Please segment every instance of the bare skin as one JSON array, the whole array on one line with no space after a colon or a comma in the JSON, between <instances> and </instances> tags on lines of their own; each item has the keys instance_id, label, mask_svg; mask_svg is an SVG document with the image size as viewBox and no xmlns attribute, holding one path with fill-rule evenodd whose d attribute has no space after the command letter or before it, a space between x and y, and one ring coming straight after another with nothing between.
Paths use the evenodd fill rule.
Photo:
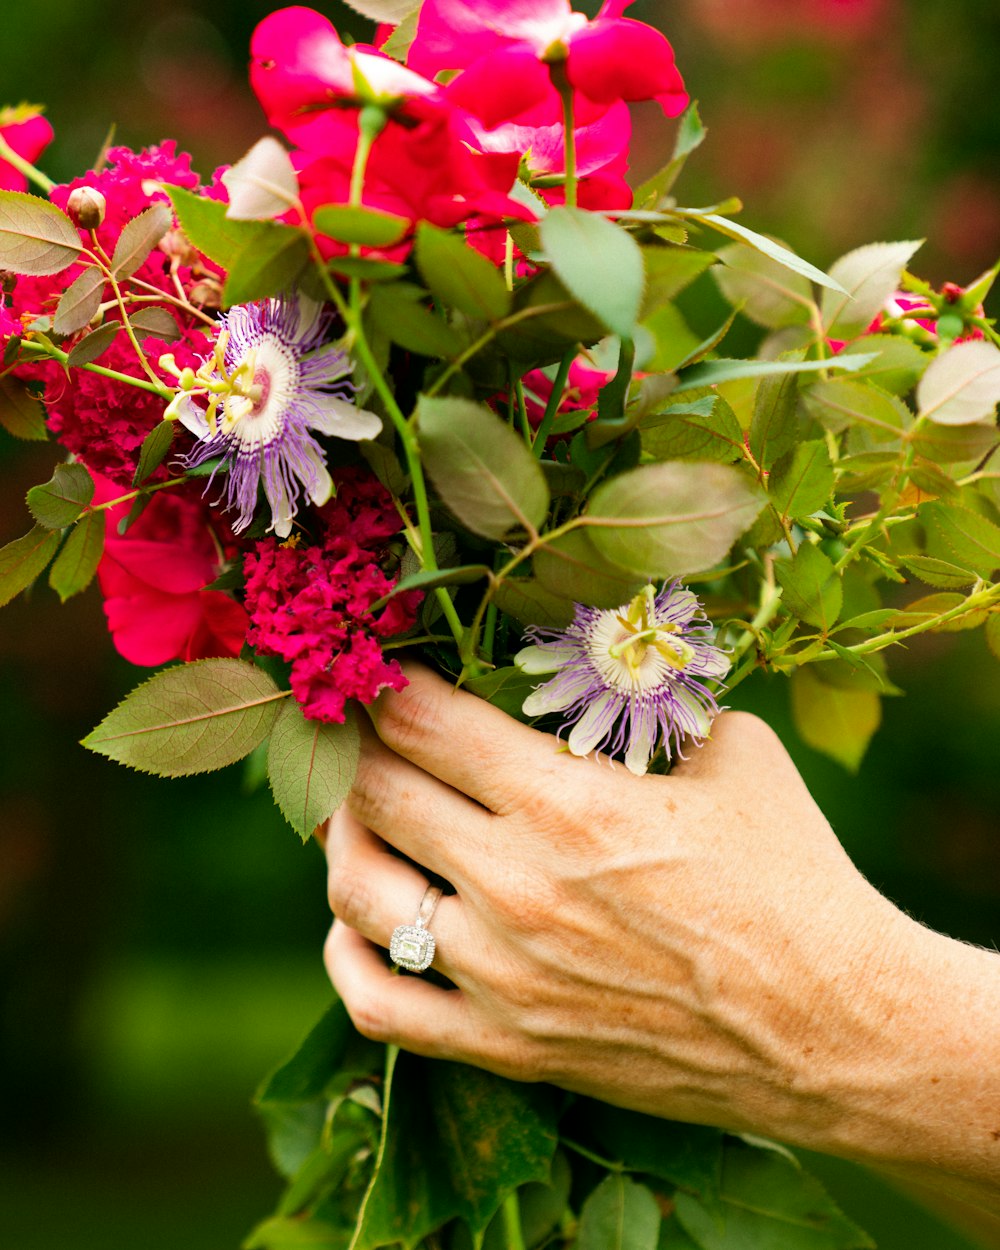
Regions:
<instances>
[{"instance_id":1,"label":"bare skin","mask_svg":"<svg viewBox=\"0 0 1000 1250\"><path fill-rule=\"evenodd\" d=\"M911 920L867 883L850 862L774 733L754 716L727 712L716 721L712 739L666 777L634 777L619 767L558 752L558 743L413 665L408 689L378 699L354 791L328 828L329 894L336 919L325 950L329 973L360 1032L425 1055L469 1062L520 1080L539 1080L665 1117L763 1133L806 1147L875 1164L1000 1211L1000 956L942 937ZM448 991L414 976L395 976L383 955L393 928L414 918L428 879L420 864L454 885L434 914L435 965L457 988Z\"/></svg>"}]
</instances>

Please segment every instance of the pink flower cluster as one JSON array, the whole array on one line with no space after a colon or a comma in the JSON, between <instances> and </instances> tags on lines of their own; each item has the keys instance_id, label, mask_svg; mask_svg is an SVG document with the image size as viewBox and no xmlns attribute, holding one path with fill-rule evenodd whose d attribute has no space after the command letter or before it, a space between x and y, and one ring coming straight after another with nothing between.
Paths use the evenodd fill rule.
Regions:
<instances>
[{"instance_id":1,"label":"pink flower cluster","mask_svg":"<svg viewBox=\"0 0 1000 1250\"><path fill-rule=\"evenodd\" d=\"M291 665L290 685L307 718L343 723L348 698L370 703L383 688L402 689L407 683L396 660L385 661L378 640L411 628L421 594L403 591L377 610L373 606L393 589L395 582L381 567L387 540L399 532L399 518L390 496L375 478L356 470L344 470L336 475L337 497L320 511L324 534L320 541L304 547L267 538L256 543L255 551L245 556L246 604L251 620L247 640L260 654L278 656Z\"/></svg>"}]
</instances>

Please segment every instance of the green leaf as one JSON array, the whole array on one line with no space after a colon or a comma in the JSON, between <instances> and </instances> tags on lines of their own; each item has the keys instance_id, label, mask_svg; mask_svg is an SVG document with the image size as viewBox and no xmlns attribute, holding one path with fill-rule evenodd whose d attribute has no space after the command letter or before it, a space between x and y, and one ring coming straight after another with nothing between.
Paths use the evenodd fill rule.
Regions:
<instances>
[{"instance_id":1,"label":"green leaf","mask_svg":"<svg viewBox=\"0 0 1000 1250\"><path fill-rule=\"evenodd\" d=\"M29 586L46 567L58 548L61 540L60 532L37 525L27 535L0 548L0 606L6 605L18 594Z\"/></svg>"},{"instance_id":2,"label":"green leaf","mask_svg":"<svg viewBox=\"0 0 1000 1250\"><path fill-rule=\"evenodd\" d=\"M681 1224L702 1250L827 1250L875 1250L873 1241L840 1211L817 1180L806 1173L787 1152L748 1145L732 1137L726 1143L721 1189L716 1196L700 1195L696 1198L680 1192L674 1196L676 1214Z\"/></svg>"},{"instance_id":3,"label":"green leaf","mask_svg":"<svg viewBox=\"0 0 1000 1250\"><path fill-rule=\"evenodd\" d=\"M426 469L449 509L472 531L489 538L501 539L513 529L538 529L545 517L550 497L540 466L516 432L487 407L462 399L420 397L417 410L418 436Z\"/></svg>"},{"instance_id":4,"label":"green leaf","mask_svg":"<svg viewBox=\"0 0 1000 1250\"><path fill-rule=\"evenodd\" d=\"M410 48L416 36L417 26L420 10L420 0L418 0L416 7L412 7L381 46L381 52L404 64ZM412 0L405 1L412 6Z\"/></svg>"},{"instance_id":5,"label":"green leaf","mask_svg":"<svg viewBox=\"0 0 1000 1250\"><path fill-rule=\"evenodd\" d=\"M104 323L86 335L75 344L68 356L66 363L68 367L80 367L95 360L109 348L122 327L122 323L117 320Z\"/></svg>"},{"instance_id":6,"label":"green leaf","mask_svg":"<svg viewBox=\"0 0 1000 1250\"><path fill-rule=\"evenodd\" d=\"M741 244L733 244L718 250L718 259L724 263L713 269L712 274L726 299L747 317L762 326L773 329L809 321L813 287L806 278L789 270L761 252Z\"/></svg>"},{"instance_id":7,"label":"green leaf","mask_svg":"<svg viewBox=\"0 0 1000 1250\"><path fill-rule=\"evenodd\" d=\"M228 192L227 217L232 220L269 220L281 215L296 203L299 193L298 177L288 152L273 136L265 136L256 142L245 155L222 174L221 179Z\"/></svg>"},{"instance_id":8,"label":"green leaf","mask_svg":"<svg viewBox=\"0 0 1000 1250\"><path fill-rule=\"evenodd\" d=\"M741 379L783 375L793 373L807 373L828 370L855 371L875 359L875 354L857 355L842 354L833 359L823 360L777 360L773 361L722 359L700 363L684 370L680 380L683 390L714 385Z\"/></svg>"},{"instance_id":9,"label":"green leaf","mask_svg":"<svg viewBox=\"0 0 1000 1250\"><path fill-rule=\"evenodd\" d=\"M941 425L959 426L994 418L997 404L1000 400L1000 349L987 341L967 341L956 344L931 361L917 388L919 415Z\"/></svg>"},{"instance_id":10,"label":"green leaf","mask_svg":"<svg viewBox=\"0 0 1000 1250\"><path fill-rule=\"evenodd\" d=\"M733 462L743 457L743 432L731 407L720 395L703 400L695 400L670 406L663 412L647 418L642 424L642 443L644 451L658 460L687 459ZM702 410L707 402L709 409L707 413Z\"/></svg>"},{"instance_id":11,"label":"green leaf","mask_svg":"<svg viewBox=\"0 0 1000 1250\"><path fill-rule=\"evenodd\" d=\"M161 201L152 205L126 224L118 239L111 260L111 266L115 279L119 282L136 272L171 227L172 215L170 208Z\"/></svg>"},{"instance_id":12,"label":"green leaf","mask_svg":"<svg viewBox=\"0 0 1000 1250\"><path fill-rule=\"evenodd\" d=\"M917 455L942 465L966 462L980 463L1000 442L1000 436L994 422L975 423L959 426L944 426L932 423L925 425L917 425L911 432L910 440Z\"/></svg>"},{"instance_id":13,"label":"green leaf","mask_svg":"<svg viewBox=\"0 0 1000 1250\"><path fill-rule=\"evenodd\" d=\"M182 336L177 322L167 309L155 305L142 307L129 314L129 319L137 339L141 342L147 337L152 337L171 344Z\"/></svg>"},{"instance_id":14,"label":"green leaf","mask_svg":"<svg viewBox=\"0 0 1000 1250\"><path fill-rule=\"evenodd\" d=\"M369 294L369 314L374 325L391 340L408 350L424 356L452 359L462 351L462 340L453 328L425 304L426 296L420 289L409 284L395 283L385 286L375 286Z\"/></svg>"},{"instance_id":15,"label":"green leaf","mask_svg":"<svg viewBox=\"0 0 1000 1250\"><path fill-rule=\"evenodd\" d=\"M393 281L403 276L407 271L407 267L401 263L382 260L370 256L364 257L354 257L345 255L331 257L327 262L327 267L331 273L368 282L384 282Z\"/></svg>"},{"instance_id":16,"label":"green leaf","mask_svg":"<svg viewBox=\"0 0 1000 1250\"><path fill-rule=\"evenodd\" d=\"M69 217L57 206L34 195L0 189L0 267L21 275L46 276L60 272L76 260L81 250L79 234Z\"/></svg>"},{"instance_id":17,"label":"green leaf","mask_svg":"<svg viewBox=\"0 0 1000 1250\"><path fill-rule=\"evenodd\" d=\"M489 576L492 571L489 566L476 564L429 570L421 569L407 574L399 580L389 593L372 605L372 611L376 611L381 606L400 593L413 590L420 590L424 591L447 585L469 584Z\"/></svg>"},{"instance_id":18,"label":"green leaf","mask_svg":"<svg viewBox=\"0 0 1000 1250\"><path fill-rule=\"evenodd\" d=\"M412 11L414 7L414 0L346 0L347 6L375 22L395 26L405 19Z\"/></svg>"},{"instance_id":19,"label":"green leaf","mask_svg":"<svg viewBox=\"0 0 1000 1250\"><path fill-rule=\"evenodd\" d=\"M93 498L95 486L89 471L80 463L57 465L49 482L32 488L27 492L26 501L33 518L40 524L52 529L60 529L73 523L90 503Z\"/></svg>"},{"instance_id":20,"label":"green leaf","mask_svg":"<svg viewBox=\"0 0 1000 1250\"><path fill-rule=\"evenodd\" d=\"M986 579L1000 566L1000 527L986 517L963 507L931 502L919 507L918 514L928 534L928 554L940 556L976 573Z\"/></svg>"},{"instance_id":21,"label":"green leaf","mask_svg":"<svg viewBox=\"0 0 1000 1250\"><path fill-rule=\"evenodd\" d=\"M447 306L455 308L475 319L495 322L509 314L512 298L499 271L485 256L475 250L460 236L437 228L426 222L421 222L417 230L414 253L417 267L428 289Z\"/></svg>"},{"instance_id":22,"label":"green leaf","mask_svg":"<svg viewBox=\"0 0 1000 1250\"><path fill-rule=\"evenodd\" d=\"M707 133L701 121L696 101L692 101L680 118L672 157L668 164L636 188L633 200L637 207L649 207L657 205L668 193L682 170L688 156L701 145Z\"/></svg>"},{"instance_id":23,"label":"green leaf","mask_svg":"<svg viewBox=\"0 0 1000 1250\"><path fill-rule=\"evenodd\" d=\"M533 570L541 587L563 601L579 602L603 608L617 607L627 603L641 587L644 578L629 570L624 570L606 559L590 540L587 531L579 529L567 533L541 547L532 557Z\"/></svg>"},{"instance_id":24,"label":"green leaf","mask_svg":"<svg viewBox=\"0 0 1000 1250\"><path fill-rule=\"evenodd\" d=\"M208 659L167 669L135 688L81 743L95 752L139 770L163 776L180 776L213 771L246 757L268 734L278 710L278 702L285 697L268 674L253 664L234 659Z\"/></svg>"},{"instance_id":25,"label":"green leaf","mask_svg":"<svg viewBox=\"0 0 1000 1250\"><path fill-rule=\"evenodd\" d=\"M253 227L264 230L259 239L239 253L229 268L223 291L225 306L234 306L279 295L295 287L310 264L309 248L306 239L297 231L289 227L270 222L253 222Z\"/></svg>"},{"instance_id":26,"label":"green leaf","mask_svg":"<svg viewBox=\"0 0 1000 1250\"><path fill-rule=\"evenodd\" d=\"M825 633L834 625L841 611L843 594L842 584L831 561L817 546L803 541L792 559L780 559L775 562L775 572L783 591L781 603L799 619L819 628Z\"/></svg>"},{"instance_id":27,"label":"green leaf","mask_svg":"<svg viewBox=\"0 0 1000 1250\"><path fill-rule=\"evenodd\" d=\"M522 705L538 684L537 678L523 672L515 666L507 666L468 680L464 687L474 694L518 719L526 719L522 714Z\"/></svg>"},{"instance_id":28,"label":"green leaf","mask_svg":"<svg viewBox=\"0 0 1000 1250\"><path fill-rule=\"evenodd\" d=\"M602 484L593 492L587 514L589 537L600 553L615 564L647 577L673 577L710 568L726 554L736 538L750 526L765 502L753 484L734 468L718 464L676 461L640 467L619 475Z\"/></svg>"},{"instance_id":29,"label":"green leaf","mask_svg":"<svg viewBox=\"0 0 1000 1250\"><path fill-rule=\"evenodd\" d=\"M756 392L753 415L749 432L749 447L761 468L769 469L777 459L793 449L798 433L798 405L799 389L797 375L791 374L763 377Z\"/></svg>"},{"instance_id":30,"label":"green leaf","mask_svg":"<svg viewBox=\"0 0 1000 1250\"><path fill-rule=\"evenodd\" d=\"M104 513L92 511L85 514L75 526L50 570L49 583L64 603L72 596L84 590L92 580L104 550L105 530Z\"/></svg>"},{"instance_id":31,"label":"green leaf","mask_svg":"<svg viewBox=\"0 0 1000 1250\"><path fill-rule=\"evenodd\" d=\"M921 245L919 241L868 244L852 251L838 259L831 268L830 275L842 288L841 292L824 292L821 307L823 322L828 337L836 339L851 339L865 330L899 286L902 273L912 256Z\"/></svg>"},{"instance_id":32,"label":"green leaf","mask_svg":"<svg viewBox=\"0 0 1000 1250\"><path fill-rule=\"evenodd\" d=\"M243 1245L243 1250L346 1250L347 1240L342 1229L320 1220L292 1218L276 1216L264 1221L254 1229Z\"/></svg>"},{"instance_id":33,"label":"green leaf","mask_svg":"<svg viewBox=\"0 0 1000 1250\"><path fill-rule=\"evenodd\" d=\"M601 1152L631 1171L648 1173L681 1188L712 1192L718 1187L721 1172L723 1135L719 1129L670 1121L590 1100L583 1104L585 1121L600 1145Z\"/></svg>"},{"instance_id":34,"label":"green leaf","mask_svg":"<svg viewBox=\"0 0 1000 1250\"><path fill-rule=\"evenodd\" d=\"M891 624L894 628L903 629L916 625L926 625L933 622L927 632L960 632L976 628L987 620L990 609L983 607L970 609L946 621L936 621L939 617L965 604L967 598L959 593L939 591L911 602L895 613Z\"/></svg>"},{"instance_id":35,"label":"green leaf","mask_svg":"<svg viewBox=\"0 0 1000 1250\"><path fill-rule=\"evenodd\" d=\"M47 441L48 435L44 419L44 407L21 382L10 376L0 378L0 423L12 436L28 441Z\"/></svg>"},{"instance_id":36,"label":"green leaf","mask_svg":"<svg viewBox=\"0 0 1000 1250\"><path fill-rule=\"evenodd\" d=\"M174 421L162 420L145 437L141 446L137 465L133 478L132 486L137 486L148 478L161 464L171 448L175 427Z\"/></svg>"},{"instance_id":37,"label":"green leaf","mask_svg":"<svg viewBox=\"0 0 1000 1250\"><path fill-rule=\"evenodd\" d=\"M905 395L914 387L933 357L911 340L898 335L882 334L873 334L860 337L852 342L852 351L859 353L876 353L875 359L858 371L858 375L871 380L884 390L899 395Z\"/></svg>"},{"instance_id":38,"label":"green leaf","mask_svg":"<svg viewBox=\"0 0 1000 1250\"><path fill-rule=\"evenodd\" d=\"M872 385L845 378L818 381L803 390L803 400L807 409L824 427L836 432L852 426L860 425L866 427L875 437L883 440L897 439L912 423L912 414L902 400Z\"/></svg>"},{"instance_id":39,"label":"green leaf","mask_svg":"<svg viewBox=\"0 0 1000 1250\"><path fill-rule=\"evenodd\" d=\"M652 336L656 348L651 356L644 359L644 367L655 373L669 373L696 354L702 342L691 330L679 309L674 304L666 303L644 318L639 326Z\"/></svg>"},{"instance_id":40,"label":"green leaf","mask_svg":"<svg viewBox=\"0 0 1000 1250\"><path fill-rule=\"evenodd\" d=\"M345 799L354 780L360 752L360 735L353 713L349 710L344 724L329 723L307 719L295 699L288 699L276 715L270 735L267 764L269 783L277 805L293 828L305 842L310 838L317 826L324 824Z\"/></svg>"},{"instance_id":41,"label":"green leaf","mask_svg":"<svg viewBox=\"0 0 1000 1250\"><path fill-rule=\"evenodd\" d=\"M582 1209L577 1244L578 1250L657 1250L661 1220L660 1211L652 1192L645 1186L636 1183L620 1172L606 1177L589 1196Z\"/></svg>"},{"instance_id":42,"label":"green leaf","mask_svg":"<svg viewBox=\"0 0 1000 1250\"><path fill-rule=\"evenodd\" d=\"M783 517L807 517L820 510L830 498L834 482L834 473L826 441L821 439L800 443L777 462L769 480L769 500Z\"/></svg>"},{"instance_id":43,"label":"green leaf","mask_svg":"<svg viewBox=\"0 0 1000 1250\"><path fill-rule=\"evenodd\" d=\"M235 221L226 216L226 203L206 197L180 187L165 185L163 189L170 199L181 227L190 242L207 257L227 270L234 264L241 252L266 234L270 228L269 223Z\"/></svg>"},{"instance_id":44,"label":"green leaf","mask_svg":"<svg viewBox=\"0 0 1000 1250\"><path fill-rule=\"evenodd\" d=\"M524 625L539 625L551 628L563 628L572 622L574 614L572 603L565 598L555 594L533 579L509 577L500 582L493 595L493 600L500 610Z\"/></svg>"},{"instance_id":45,"label":"green leaf","mask_svg":"<svg viewBox=\"0 0 1000 1250\"><path fill-rule=\"evenodd\" d=\"M824 683L809 666L796 668L790 679L792 712L797 731L807 744L840 763L851 772L857 772L869 742L881 721L881 706L878 694L865 690L846 690Z\"/></svg>"},{"instance_id":46,"label":"green leaf","mask_svg":"<svg viewBox=\"0 0 1000 1250\"><path fill-rule=\"evenodd\" d=\"M354 1250L370 1250L399 1242L407 1250L412 1250L425 1236L455 1217L462 1219L477 1238L508 1194L527 1182L547 1182L556 1142L555 1101L549 1086L518 1084L466 1065L424 1060L401 1051L388 1074L382 1155L362 1212Z\"/></svg>"},{"instance_id":47,"label":"green leaf","mask_svg":"<svg viewBox=\"0 0 1000 1250\"><path fill-rule=\"evenodd\" d=\"M98 311L102 299L105 282L104 275L94 267L87 267L65 290L59 300L53 320L53 332L60 336L69 336L88 324Z\"/></svg>"},{"instance_id":48,"label":"green leaf","mask_svg":"<svg viewBox=\"0 0 1000 1250\"><path fill-rule=\"evenodd\" d=\"M994 657L1000 661L1000 614L994 612L988 619L985 625L984 632L987 644Z\"/></svg>"},{"instance_id":49,"label":"green leaf","mask_svg":"<svg viewBox=\"0 0 1000 1250\"><path fill-rule=\"evenodd\" d=\"M539 226L542 242L554 271L572 295L602 322L608 330L623 337L632 337L639 314L644 288L643 252L628 232L601 216L582 209L558 206L549 211Z\"/></svg>"},{"instance_id":50,"label":"green leaf","mask_svg":"<svg viewBox=\"0 0 1000 1250\"><path fill-rule=\"evenodd\" d=\"M643 247L642 251L646 276L646 288L639 319L644 321L653 313L665 305L716 262L715 253L686 247L661 245Z\"/></svg>"},{"instance_id":51,"label":"green leaf","mask_svg":"<svg viewBox=\"0 0 1000 1250\"><path fill-rule=\"evenodd\" d=\"M753 248L783 267L822 286L836 291L840 289L838 281L804 260L788 249L769 238L723 216L700 210L670 210L676 216L695 219L724 235Z\"/></svg>"},{"instance_id":52,"label":"green leaf","mask_svg":"<svg viewBox=\"0 0 1000 1250\"><path fill-rule=\"evenodd\" d=\"M908 555L899 555L899 562L910 572L929 585L948 590L960 589L971 585L975 580L975 574L947 561L933 557L916 553Z\"/></svg>"},{"instance_id":53,"label":"green leaf","mask_svg":"<svg viewBox=\"0 0 1000 1250\"><path fill-rule=\"evenodd\" d=\"M320 233L344 243L372 247L385 247L396 243L404 237L411 225L410 218L369 208L330 204L315 209L312 218L313 226Z\"/></svg>"},{"instance_id":54,"label":"green leaf","mask_svg":"<svg viewBox=\"0 0 1000 1250\"><path fill-rule=\"evenodd\" d=\"M605 335L605 328L596 318L576 301L568 290L551 271L544 270L521 285L514 294L514 313L531 313L501 331L496 340L498 348L513 359L524 364L524 371L536 364L558 361L570 346L580 343L586 345L594 344Z\"/></svg>"}]
</instances>

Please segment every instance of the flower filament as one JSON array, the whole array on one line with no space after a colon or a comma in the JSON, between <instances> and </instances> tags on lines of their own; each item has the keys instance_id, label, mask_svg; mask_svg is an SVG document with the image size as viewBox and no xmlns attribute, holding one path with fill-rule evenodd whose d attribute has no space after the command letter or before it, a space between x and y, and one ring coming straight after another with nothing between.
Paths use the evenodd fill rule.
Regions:
<instances>
[{"instance_id":1,"label":"flower filament","mask_svg":"<svg viewBox=\"0 0 1000 1250\"><path fill-rule=\"evenodd\" d=\"M178 380L179 391L166 410L164 419L177 419L180 405L186 396L204 395L208 401L204 416L212 435L230 433L240 420L258 411L267 396L267 373L257 369L257 348L251 348L230 373L224 358L231 334L223 329L215 342L212 355L206 358L196 371L189 367L179 369L173 354L163 354L159 360L159 366Z\"/></svg>"}]
</instances>

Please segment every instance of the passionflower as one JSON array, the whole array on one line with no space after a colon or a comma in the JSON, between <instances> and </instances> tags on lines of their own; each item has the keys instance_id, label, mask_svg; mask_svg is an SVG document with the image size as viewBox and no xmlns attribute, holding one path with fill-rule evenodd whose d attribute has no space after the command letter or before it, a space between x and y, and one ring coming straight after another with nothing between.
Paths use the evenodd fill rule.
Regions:
<instances>
[{"instance_id":1,"label":"passionflower","mask_svg":"<svg viewBox=\"0 0 1000 1250\"><path fill-rule=\"evenodd\" d=\"M727 655L711 643L712 629L696 596L675 581L658 592L649 584L627 604L609 611L577 604L574 621L563 631L531 626L527 632L533 643L519 652L514 661L526 674L556 674L533 690L522 706L527 716L563 713L562 729L570 728L566 744L572 753L580 757L600 748L614 755L624 753L624 765L637 776L646 772L655 749L662 744L668 759L679 753L685 737L697 743L707 737L719 704L704 682L723 677L730 667Z\"/></svg>"},{"instance_id":2,"label":"passionflower","mask_svg":"<svg viewBox=\"0 0 1000 1250\"><path fill-rule=\"evenodd\" d=\"M352 404L351 364L346 354L325 340L329 320L321 305L301 295L236 306L221 317L213 353L196 369L178 369L170 355L161 357L160 366L178 378L180 390L165 414L180 421L199 441L183 462L189 469L218 458L208 484L224 472L226 506L239 512L231 527L238 534L251 522L261 486L273 514L270 528L281 538L288 536L302 496L321 506L332 494L332 483L323 450L312 432L353 441L373 438L381 431L381 418Z\"/></svg>"}]
</instances>

